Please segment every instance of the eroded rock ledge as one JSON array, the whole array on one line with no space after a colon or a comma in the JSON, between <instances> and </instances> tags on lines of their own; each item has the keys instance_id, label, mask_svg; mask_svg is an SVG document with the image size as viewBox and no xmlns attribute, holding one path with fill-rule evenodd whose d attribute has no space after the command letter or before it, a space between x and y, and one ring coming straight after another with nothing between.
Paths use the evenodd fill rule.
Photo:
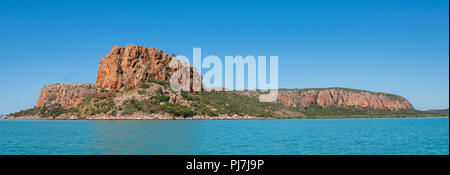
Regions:
<instances>
[{"instance_id":1,"label":"eroded rock ledge","mask_svg":"<svg viewBox=\"0 0 450 175\"><path fill-rule=\"evenodd\" d=\"M114 93L107 93L97 92L95 84L71 83L65 83L61 84L48 85L42 88L40 92L36 107L41 107L47 104L61 104L62 108L67 109L73 108L82 102L82 100L90 96L98 98L101 97L111 97L115 95Z\"/></svg>"}]
</instances>

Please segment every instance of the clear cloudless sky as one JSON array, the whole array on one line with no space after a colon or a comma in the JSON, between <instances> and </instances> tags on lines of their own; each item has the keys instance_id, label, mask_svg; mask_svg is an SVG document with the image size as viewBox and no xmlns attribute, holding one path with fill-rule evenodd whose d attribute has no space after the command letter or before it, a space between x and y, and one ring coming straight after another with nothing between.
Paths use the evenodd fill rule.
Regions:
<instances>
[{"instance_id":1,"label":"clear cloudless sky","mask_svg":"<svg viewBox=\"0 0 450 175\"><path fill-rule=\"evenodd\" d=\"M192 56L192 47L201 47L203 56L214 54L221 57L232 55L279 56L279 88L310 88L343 87L398 94L408 99L418 109L449 108L449 0L363 0L349 1L345 0L263 1L125 1L40 1L0 0L0 115L35 106L41 86L57 83L82 82L95 83L98 66L101 56L107 55L114 45L124 46L130 44L159 48L170 54Z\"/></svg>"}]
</instances>

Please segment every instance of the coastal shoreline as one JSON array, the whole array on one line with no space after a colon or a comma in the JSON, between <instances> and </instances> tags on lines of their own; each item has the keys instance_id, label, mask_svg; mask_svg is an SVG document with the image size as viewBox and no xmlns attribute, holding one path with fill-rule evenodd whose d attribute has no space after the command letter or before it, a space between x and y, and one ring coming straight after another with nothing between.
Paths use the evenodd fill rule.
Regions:
<instances>
[{"instance_id":1,"label":"coastal shoreline","mask_svg":"<svg viewBox=\"0 0 450 175\"><path fill-rule=\"evenodd\" d=\"M374 118L372 119L381 118L418 118L441 117L449 117L449 114L440 114L408 115L384 115L380 116L360 115L329 116L314 116L292 117L257 117L245 115L246 116L232 115L222 115L216 116L198 115L191 117L176 117L169 114L150 114L136 113L131 115L115 116L106 115L84 116L71 116L63 115L56 117L41 118L40 116L24 116L20 117L8 116L4 116L0 119L21 120L275 120L298 119L355 119Z\"/></svg>"},{"instance_id":2,"label":"coastal shoreline","mask_svg":"<svg viewBox=\"0 0 450 175\"><path fill-rule=\"evenodd\" d=\"M56 117L41 118L40 116L24 116L20 117L8 116L3 116L2 119L23 119L28 120L26 119L33 120L259 120L276 119L269 117L257 117L245 115L246 116L232 115L222 115L216 116L198 115L190 117L177 117L167 114L154 114L134 113L136 114L128 115L117 116L105 115L83 116L71 116L63 115Z\"/></svg>"}]
</instances>

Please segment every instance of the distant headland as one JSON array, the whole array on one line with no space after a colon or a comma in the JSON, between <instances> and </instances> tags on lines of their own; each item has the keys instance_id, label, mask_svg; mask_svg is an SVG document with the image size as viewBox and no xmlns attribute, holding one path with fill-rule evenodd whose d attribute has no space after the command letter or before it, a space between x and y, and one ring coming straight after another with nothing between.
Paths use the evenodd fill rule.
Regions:
<instances>
[{"instance_id":1,"label":"distant headland","mask_svg":"<svg viewBox=\"0 0 450 175\"><path fill-rule=\"evenodd\" d=\"M175 91L170 88L170 77L182 68L181 66L175 67L168 65L177 57L165 53L159 49L133 45L128 45L124 47L114 46L109 54L101 58L97 76L96 84L70 83L49 85L42 88L36 106L30 109L21 111L4 116L5 119L24 119L115 120L140 120L163 119L198 120L255 119L314 118L391 117L439 116L448 115L448 112L418 111L411 105L407 99L397 95L385 93L343 88L279 89L277 99L270 102L260 102L257 97L265 92L259 90L247 91L228 91L223 88L208 89L201 84L199 92L192 89L196 77L202 82L202 76L190 76L190 91ZM189 65L186 70L193 75L198 74L195 68Z\"/></svg>"}]
</instances>

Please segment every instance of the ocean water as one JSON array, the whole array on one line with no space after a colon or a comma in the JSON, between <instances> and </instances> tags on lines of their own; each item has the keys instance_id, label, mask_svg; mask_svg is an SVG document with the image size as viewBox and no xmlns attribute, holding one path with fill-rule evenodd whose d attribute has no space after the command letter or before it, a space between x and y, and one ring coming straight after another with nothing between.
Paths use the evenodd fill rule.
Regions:
<instances>
[{"instance_id":1,"label":"ocean water","mask_svg":"<svg viewBox=\"0 0 450 175\"><path fill-rule=\"evenodd\" d=\"M180 121L51 121L29 120L0 120L0 154L127 154L174 154L178 155L191 154L258 154L268 155L277 154L314 155L318 154L329 155L350 154L355 155L390 154L438 154L449 155L449 117L438 117L436 118L398 118L376 119L309 119L287 120L270 120Z\"/></svg>"}]
</instances>

